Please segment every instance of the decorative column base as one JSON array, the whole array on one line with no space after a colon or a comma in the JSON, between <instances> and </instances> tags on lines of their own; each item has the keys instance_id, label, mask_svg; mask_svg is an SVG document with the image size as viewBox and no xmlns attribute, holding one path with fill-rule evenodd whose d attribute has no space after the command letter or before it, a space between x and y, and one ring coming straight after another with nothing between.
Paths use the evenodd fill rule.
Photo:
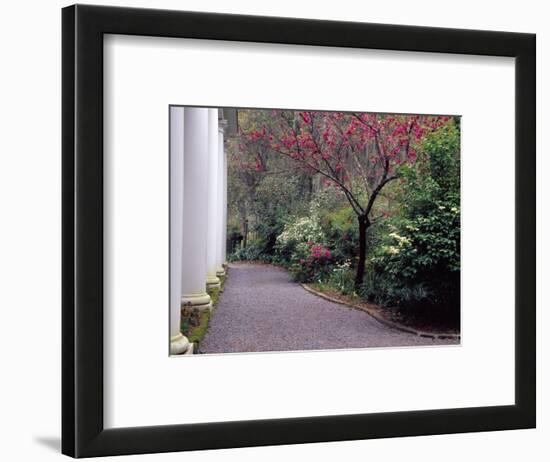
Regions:
<instances>
[{"instance_id":1,"label":"decorative column base","mask_svg":"<svg viewBox=\"0 0 550 462\"><path fill-rule=\"evenodd\" d=\"M216 273L214 274L207 274L206 285L207 285L207 289L217 289L221 288L221 282Z\"/></svg>"},{"instance_id":2,"label":"decorative column base","mask_svg":"<svg viewBox=\"0 0 550 462\"><path fill-rule=\"evenodd\" d=\"M188 339L180 333L179 333L171 338L170 345L170 355L193 354L193 345L189 343Z\"/></svg>"},{"instance_id":3,"label":"decorative column base","mask_svg":"<svg viewBox=\"0 0 550 462\"><path fill-rule=\"evenodd\" d=\"M216 269L216 276L218 277L222 277L226 275L225 270L223 266Z\"/></svg>"},{"instance_id":4,"label":"decorative column base","mask_svg":"<svg viewBox=\"0 0 550 462\"><path fill-rule=\"evenodd\" d=\"M212 304L211 297L206 293L201 294L196 294L182 295L181 299L181 303L182 307L189 306L190 308L200 310L198 311L211 310L212 308Z\"/></svg>"}]
</instances>

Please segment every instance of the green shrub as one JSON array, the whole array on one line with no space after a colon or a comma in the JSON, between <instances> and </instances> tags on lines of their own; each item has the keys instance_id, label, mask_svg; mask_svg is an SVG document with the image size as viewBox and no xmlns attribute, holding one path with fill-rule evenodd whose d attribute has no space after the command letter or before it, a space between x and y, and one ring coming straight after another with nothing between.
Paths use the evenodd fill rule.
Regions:
<instances>
[{"instance_id":1,"label":"green shrub","mask_svg":"<svg viewBox=\"0 0 550 462\"><path fill-rule=\"evenodd\" d=\"M415 284L409 281L388 277L381 268L374 269L374 265L369 265L365 278L359 292L360 296L366 299L385 306L392 307L404 307L412 308L422 306L430 303L430 298L431 294L426 288L422 282Z\"/></svg>"},{"instance_id":2,"label":"green shrub","mask_svg":"<svg viewBox=\"0 0 550 462\"><path fill-rule=\"evenodd\" d=\"M460 210L453 202L436 202L431 210L425 210L424 214L411 219L404 218L399 221L394 232L388 235L385 244L379 247L378 253L373 259L375 274L383 275L386 303L423 303L427 301L433 305L439 305L445 308L455 307L459 301L460 283Z\"/></svg>"},{"instance_id":3,"label":"green shrub","mask_svg":"<svg viewBox=\"0 0 550 462\"><path fill-rule=\"evenodd\" d=\"M326 239L319 223L318 208L316 204L313 204L310 209L310 215L302 217L294 217L288 221L284 228L282 233L277 237L275 247L277 255L281 261L291 264L296 262L296 260L304 259L308 257L307 243L312 243L324 245Z\"/></svg>"},{"instance_id":4,"label":"green shrub","mask_svg":"<svg viewBox=\"0 0 550 462\"><path fill-rule=\"evenodd\" d=\"M333 256L336 261L343 261L349 259L353 260L358 256L359 242L357 219L356 215L350 206L344 206L334 211L323 214L320 221L322 231L326 238L327 243L333 251Z\"/></svg>"},{"instance_id":5,"label":"green shrub","mask_svg":"<svg viewBox=\"0 0 550 462\"><path fill-rule=\"evenodd\" d=\"M327 279L333 264L332 256L330 250L322 246L309 241L308 243L298 245L295 253L293 254L289 269L297 281L302 282L322 281Z\"/></svg>"},{"instance_id":6,"label":"green shrub","mask_svg":"<svg viewBox=\"0 0 550 462\"><path fill-rule=\"evenodd\" d=\"M449 124L427 137L423 146L423 154L414 167L404 167L401 172L404 180L398 199L404 204L400 215L389 222L389 233L380 233L381 238L370 261L370 266L362 288L363 295L370 299L383 304L416 307L421 305L459 313L460 301L460 195L458 127L454 124Z\"/></svg>"},{"instance_id":7,"label":"green shrub","mask_svg":"<svg viewBox=\"0 0 550 462\"><path fill-rule=\"evenodd\" d=\"M261 243L250 243L247 247L239 248L232 254L228 257L229 261L260 261L271 262L272 256L265 252L265 246Z\"/></svg>"},{"instance_id":8,"label":"green shrub","mask_svg":"<svg viewBox=\"0 0 550 462\"><path fill-rule=\"evenodd\" d=\"M352 268L351 261L347 260L336 264L332 269L328 278L328 284L340 292L345 295L354 296L356 295L355 288L355 272Z\"/></svg>"}]
</instances>

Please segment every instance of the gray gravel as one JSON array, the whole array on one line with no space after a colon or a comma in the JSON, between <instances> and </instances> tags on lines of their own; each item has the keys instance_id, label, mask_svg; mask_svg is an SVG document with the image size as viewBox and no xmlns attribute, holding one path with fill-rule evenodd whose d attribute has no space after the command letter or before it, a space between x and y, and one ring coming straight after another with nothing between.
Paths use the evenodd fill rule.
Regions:
<instances>
[{"instance_id":1,"label":"gray gravel","mask_svg":"<svg viewBox=\"0 0 550 462\"><path fill-rule=\"evenodd\" d=\"M210 321L210 327L200 347L201 353L219 353L357 348L457 344L459 340L449 339L434 339L421 337L394 329L382 324L364 312L328 301L306 291L284 270L273 266L244 263L235 263L230 265L224 291Z\"/></svg>"}]
</instances>

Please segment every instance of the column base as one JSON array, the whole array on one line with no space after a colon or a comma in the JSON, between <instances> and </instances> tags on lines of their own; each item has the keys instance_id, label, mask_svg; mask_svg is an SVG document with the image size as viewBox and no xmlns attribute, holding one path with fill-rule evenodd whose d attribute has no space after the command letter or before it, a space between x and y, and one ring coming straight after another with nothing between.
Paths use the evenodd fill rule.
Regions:
<instances>
[{"instance_id":1,"label":"column base","mask_svg":"<svg viewBox=\"0 0 550 462\"><path fill-rule=\"evenodd\" d=\"M182 309L184 306L188 306L193 309L198 309L199 311L203 311L207 309L210 310L212 309L212 304L211 297L206 293L201 294L186 294L181 296L181 301Z\"/></svg>"},{"instance_id":2,"label":"column base","mask_svg":"<svg viewBox=\"0 0 550 462\"><path fill-rule=\"evenodd\" d=\"M171 338L170 345L170 355L192 354L193 350L193 345L189 343L188 339L180 333L179 333Z\"/></svg>"},{"instance_id":3,"label":"column base","mask_svg":"<svg viewBox=\"0 0 550 462\"><path fill-rule=\"evenodd\" d=\"M206 279L207 289L219 289L221 286L221 282L219 278L218 278L216 274L208 274Z\"/></svg>"},{"instance_id":4,"label":"column base","mask_svg":"<svg viewBox=\"0 0 550 462\"><path fill-rule=\"evenodd\" d=\"M218 277L222 277L226 275L225 270L223 266L216 269L216 276Z\"/></svg>"}]
</instances>

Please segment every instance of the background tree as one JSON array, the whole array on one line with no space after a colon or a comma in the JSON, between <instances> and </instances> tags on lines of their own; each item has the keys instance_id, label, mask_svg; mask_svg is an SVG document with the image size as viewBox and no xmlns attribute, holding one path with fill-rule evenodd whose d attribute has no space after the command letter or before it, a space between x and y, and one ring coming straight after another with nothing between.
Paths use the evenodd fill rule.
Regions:
<instances>
[{"instance_id":1,"label":"background tree","mask_svg":"<svg viewBox=\"0 0 550 462\"><path fill-rule=\"evenodd\" d=\"M311 197L309 176L301 170L297 170L295 164L270 150L261 140L242 135L246 132L256 131L269 123L269 111L250 111L241 111L239 115L239 124L243 129L240 135L229 141L228 154L230 158L228 179L229 183L228 191L229 197L228 203L232 211L229 216L239 217L239 228L243 235L243 247L247 247L251 240L253 247L246 251L246 258L256 259L273 255L276 238L281 233L290 215L303 212Z\"/></svg>"}]
</instances>

